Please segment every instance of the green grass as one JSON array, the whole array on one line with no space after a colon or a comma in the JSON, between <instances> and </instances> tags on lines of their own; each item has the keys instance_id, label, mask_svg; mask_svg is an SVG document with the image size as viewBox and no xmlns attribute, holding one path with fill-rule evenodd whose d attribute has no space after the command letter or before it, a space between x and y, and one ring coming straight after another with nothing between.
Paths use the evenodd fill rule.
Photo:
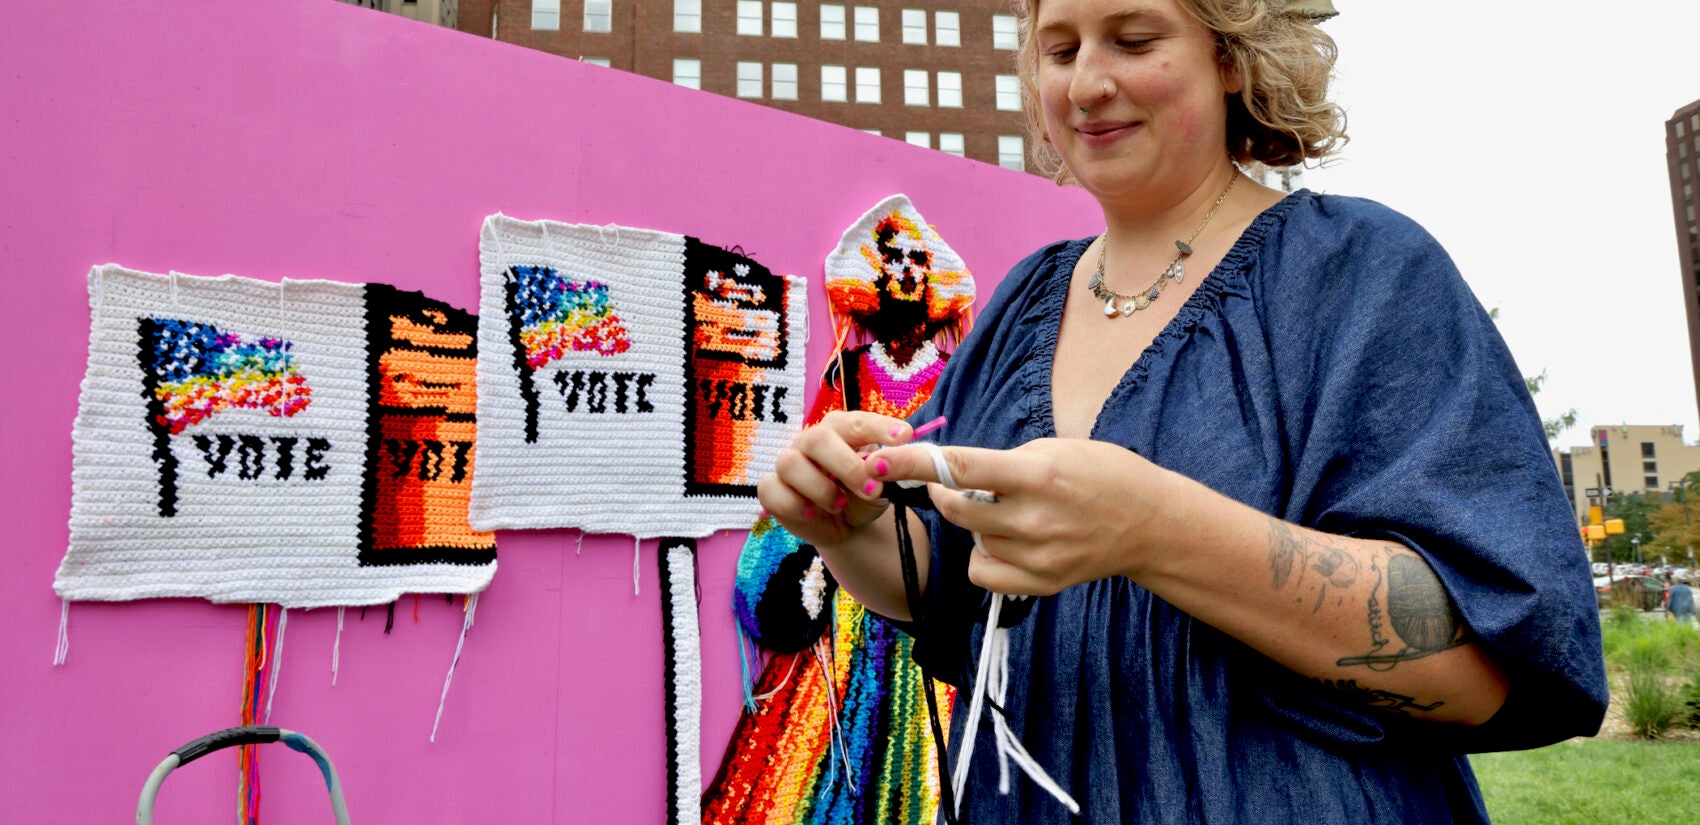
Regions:
<instances>
[{"instance_id":1,"label":"green grass","mask_svg":"<svg viewBox=\"0 0 1700 825\"><path fill-rule=\"evenodd\" d=\"M1471 756L1491 819L1499 825L1539 824L1593 825L1700 822L1700 740L1640 741L1598 738L1574 739L1539 750ZM1630 609L1613 611L1602 627L1604 652L1615 705L1632 699L1630 672L1634 664L1662 673L1669 688L1700 677L1700 631Z\"/></svg>"},{"instance_id":2,"label":"green grass","mask_svg":"<svg viewBox=\"0 0 1700 825\"><path fill-rule=\"evenodd\" d=\"M1700 817L1700 742L1649 742L1588 739L1570 741L1533 751L1486 754L1471 757L1492 820L1499 825L1530 823L1561 825L1609 825L1613 823L1687 823Z\"/></svg>"}]
</instances>

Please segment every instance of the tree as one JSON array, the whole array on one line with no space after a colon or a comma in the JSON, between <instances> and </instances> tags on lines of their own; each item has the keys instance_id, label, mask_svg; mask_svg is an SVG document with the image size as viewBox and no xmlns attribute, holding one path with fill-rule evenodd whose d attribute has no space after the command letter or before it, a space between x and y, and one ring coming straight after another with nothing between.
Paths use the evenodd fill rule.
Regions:
<instances>
[{"instance_id":1,"label":"tree","mask_svg":"<svg viewBox=\"0 0 1700 825\"><path fill-rule=\"evenodd\" d=\"M1577 408L1572 408L1555 417L1542 420L1542 426L1549 441L1553 441L1564 431L1574 426L1577 421L1578 412ZM1547 379L1547 373L1544 368L1539 375L1525 377L1526 387L1531 396L1538 394ZM1497 320L1499 316L1499 307L1494 307L1489 312L1490 319Z\"/></svg>"},{"instance_id":2,"label":"tree","mask_svg":"<svg viewBox=\"0 0 1700 825\"><path fill-rule=\"evenodd\" d=\"M1577 408L1571 408L1556 417L1542 420L1543 428L1549 441L1556 439L1558 435L1576 424L1578 413ZM1547 373L1545 369L1538 375L1525 378L1527 389L1532 396L1538 393L1547 378Z\"/></svg>"},{"instance_id":3,"label":"tree","mask_svg":"<svg viewBox=\"0 0 1700 825\"><path fill-rule=\"evenodd\" d=\"M1688 501L1688 496L1694 492L1693 487L1700 484L1700 471L1688 475L1683 483L1670 495L1670 501L1649 515L1653 536L1643 545L1648 556L1660 556L1679 564L1688 564L1692 549L1700 545L1700 500Z\"/></svg>"},{"instance_id":4,"label":"tree","mask_svg":"<svg viewBox=\"0 0 1700 825\"><path fill-rule=\"evenodd\" d=\"M1641 548L1644 557L1654 536L1653 514L1664 506L1664 494L1655 493L1613 493L1604 507L1606 519L1618 518L1623 520L1625 529L1623 534L1608 537L1603 546L1610 561L1634 561L1637 547Z\"/></svg>"}]
</instances>

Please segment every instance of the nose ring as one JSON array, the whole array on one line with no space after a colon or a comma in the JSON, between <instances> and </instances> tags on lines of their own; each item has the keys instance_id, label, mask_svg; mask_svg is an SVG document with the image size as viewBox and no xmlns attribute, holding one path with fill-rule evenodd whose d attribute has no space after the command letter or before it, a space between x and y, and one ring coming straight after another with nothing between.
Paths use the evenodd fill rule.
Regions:
<instances>
[{"instance_id":1,"label":"nose ring","mask_svg":"<svg viewBox=\"0 0 1700 825\"><path fill-rule=\"evenodd\" d=\"M1077 107L1080 113L1080 114L1084 115L1088 114L1088 109L1085 107Z\"/></svg>"}]
</instances>

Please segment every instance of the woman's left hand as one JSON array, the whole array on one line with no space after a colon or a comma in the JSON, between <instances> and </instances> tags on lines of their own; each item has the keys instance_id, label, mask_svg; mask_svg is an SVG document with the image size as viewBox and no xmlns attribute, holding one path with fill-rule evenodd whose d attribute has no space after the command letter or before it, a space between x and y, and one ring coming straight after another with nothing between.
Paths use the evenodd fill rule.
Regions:
<instances>
[{"instance_id":1,"label":"woman's left hand","mask_svg":"<svg viewBox=\"0 0 1700 825\"><path fill-rule=\"evenodd\" d=\"M946 446L941 448L952 480L962 491L942 487L930 452L916 445L880 449L867 459L880 481L919 480L928 482L931 499L942 517L976 534L977 549L970 555L969 578L975 584L998 593L1048 596L1075 584L1120 575L1135 576L1148 549L1161 546L1186 486L1180 477L1119 446L1091 440L1047 438L1006 451Z\"/></svg>"}]
</instances>

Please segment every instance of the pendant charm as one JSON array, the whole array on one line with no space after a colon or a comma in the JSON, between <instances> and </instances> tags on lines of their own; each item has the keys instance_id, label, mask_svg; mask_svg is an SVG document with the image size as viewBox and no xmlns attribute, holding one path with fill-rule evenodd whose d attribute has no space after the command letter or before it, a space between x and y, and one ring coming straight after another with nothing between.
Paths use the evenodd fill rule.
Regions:
<instances>
[{"instance_id":1,"label":"pendant charm","mask_svg":"<svg viewBox=\"0 0 1700 825\"><path fill-rule=\"evenodd\" d=\"M1095 295L1098 294L1102 283L1102 273L1100 269L1093 274L1089 282L1088 287Z\"/></svg>"},{"instance_id":2,"label":"pendant charm","mask_svg":"<svg viewBox=\"0 0 1700 825\"><path fill-rule=\"evenodd\" d=\"M1139 308L1135 306L1135 300L1130 300L1121 307L1120 311L1121 317L1130 317Z\"/></svg>"},{"instance_id":3,"label":"pendant charm","mask_svg":"<svg viewBox=\"0 0 1700 825\"><path fill-rule=\"evenodd\" d=\"M1178 258L1169 268L1166 274L1177 283L1183 282L1184 277L1184 262Z\"/></svg>"},{"instance_id":4,"label":"pendant charm","mask_svg":"<svg viewBox=\"0 0 1700 825\"><path fill-rule=\"evenodd\" d=\"M1104 309L1104 314L1108 317L1113 317L1118 314L1118 310L1116 306L1114 297L1106 298Z\"/></svg>"},{"instance_id":5,"label":"pendant charm","mask_svg":"<svg viewBox=\"0 0 1700 825\"><path fill-rule=\"evenodd\" d=\"M1192 248L1185 242L1176 239L1175 244L1183 256L1189 255L1193 253Z\"/></svg>"},{"instance_id":6,"label":"pendant charm","mask_svg":"<svg viewBox=\"0 0 1700 825\"><path fill-rule=\"evenodd\" d=\"M1150 305L1151 298L1146 295L1135 296L1135 298L1130 304L1135 311L1144 309Z\"/></svg>"}]
</instances>

